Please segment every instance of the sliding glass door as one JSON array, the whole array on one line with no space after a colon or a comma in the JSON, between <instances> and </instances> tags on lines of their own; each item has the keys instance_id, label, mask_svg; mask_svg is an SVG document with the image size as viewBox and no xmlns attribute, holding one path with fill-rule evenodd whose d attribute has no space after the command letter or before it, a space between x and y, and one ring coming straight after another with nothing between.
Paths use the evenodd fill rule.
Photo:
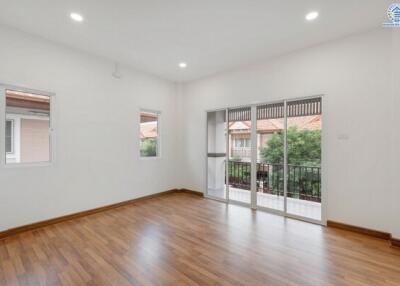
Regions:
<instances>
[{"instance_id":1,"label":"sliding glass door","mask_svg":"<svg viewBox=\"0 0 400 286\"><path fill-rule=\"evenodd\" d=\"M207 116L208 124L208 195L228 201L249 205L253 208L257 208L269 210L288 216L300 218L315 222L320 222L322 213L321 162L322 102L321 97L300 100L279 102L271 104L256 105L213 112L209 112Z\"/></svg>"},{"instance_id":2,"label":"sliding glass door","mask_svg":"<svg viewBox=\"0 0 400 286\"><path fill-rule=\"evenodd\" d=\"M314 99L310 99L287 102L287 200L287 213L293 215L319 221L321 218L321 137L322 125L321 110L321 98Z\"/></svg>"},{"instance_id":3,"label":"sliding glass door","mask_svg":"<svg viewBox=\"0 0 400 286\"><path fill-rule=\"evenodd\" d=\"M228 157L229 200L246 204L250 204L251 200L251 157L252 153L251 142L251 128L252 124L251 115L251 107L242 107L244 108L230 109L228 111L228 124L229 128L228 137L228 146L229 150Z\"/></svg>"},{"instance_id":4,"label":"sliding glass door","mask_svg":"<svg viewBox=\"0 0 400 286\"><path fill-rule=\"evenodd\" d=\"M256 188L257 202L257 206L268 208L273 210L284 211L285 207L284 186L284 132L285 128L284 109L284 102L257 106L257 184Z\"/></svg>"},{"instance_id":5,"label":"sliding glass door","mask_svg":"<svg viewBox=\"0 0 400 286\"><path fill-rule=\"evenodd\" d=\"M207 115L207 138L208 136L207 145L207 195L214 198L225 200L227 195L226 188L226 171L225 167L226 151L226 111L221 109L220 111L208 112Z\"/></svg>"}]
</instances>

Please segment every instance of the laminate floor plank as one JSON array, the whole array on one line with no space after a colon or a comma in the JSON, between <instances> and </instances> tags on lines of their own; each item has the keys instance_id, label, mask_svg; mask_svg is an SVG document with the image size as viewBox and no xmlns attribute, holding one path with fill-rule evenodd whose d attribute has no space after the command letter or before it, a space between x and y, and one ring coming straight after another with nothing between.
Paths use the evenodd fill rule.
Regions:
<instances>
[{"instance_id":1,"label":"laminate floor plank","mask_svg":"<svg viewBox=\"0 0 400 286\"><path fill-rule=\"evenodd\" d=\"M185 193L172 193L110 210L33 230L0 240L0 285L116 285L120 286L129 285L194 285L319 285L400 285L400 249L391 248L386 241L342 230L324 227L238 206L221 203Z\"/></svg>"}]
</instances>

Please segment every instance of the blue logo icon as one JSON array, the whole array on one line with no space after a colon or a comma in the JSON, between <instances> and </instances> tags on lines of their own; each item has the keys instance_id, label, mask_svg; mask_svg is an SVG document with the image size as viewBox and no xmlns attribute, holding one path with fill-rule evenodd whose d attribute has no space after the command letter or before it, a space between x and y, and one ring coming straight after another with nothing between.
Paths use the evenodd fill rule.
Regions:
<instances>
[{"instance_id":1,"label":"blue logo icon","mask_svg":"<svg viewBox=\"0 0 400 286\"><path fill-rule=\"evenodd\" d=\"M383 26L386 27L400 27L400 3L395 3L391 5L390 5L387 11L388 19L389 17L390 22L384 23Z\"/></svg>"}]
</instances>

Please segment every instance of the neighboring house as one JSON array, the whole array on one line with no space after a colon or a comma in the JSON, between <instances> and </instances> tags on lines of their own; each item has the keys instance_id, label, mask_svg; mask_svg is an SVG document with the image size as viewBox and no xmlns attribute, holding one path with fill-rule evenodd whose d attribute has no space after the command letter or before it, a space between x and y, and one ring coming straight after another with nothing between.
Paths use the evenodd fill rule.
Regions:
<instances>
[{"instance_id":1,"label":"neighboring house","mask_svg":"<svg viewBox=\"0 0 400 286\"><path fill-rule=\"evenodd\" d=\"M158 119L156 114L151 112L141 112L140 117L140 136L141 142L145 141L147 139L153 139L157 138L158 134Z\"/></svg>"},{"instance_id":2,"label":"neighboring house","mask_svg":"<svg viewBox=\"0 0 400 286\"><path fill-rule=\"evenodd\" d=\"M141 141L143 141L147 139L153 139L157 138L158 134L157 129L157 121L150 121L152 122L148 122L142 123L140 125L140 137Z\"/></svg>"},{"instance_id":3,"label":"neighboring house","mask_svg":"<svg viewBox=\"0 0 400 286\"><path fill-rule=\"evenodd\" d=\"M6 134L5 139L6 163L13 163L36 162L42 162L49 161L49 140L50 104L49 97L33 95L11 91L7 91L6 98Z\"/></svg>"},{"instance_id":4,"label":"neighboring house","mask_svg":"<svg viewBox=\"0 0 400 286\"><path fill-rule=\"evenodd\" d=\"M229 124L229 144L230 148L229 153L229 157L235 159L239 159L243 161L250 161L251 157L251 121L236 121ZM264 147L273 134L281 132L284 128L284 119L268 119L266 120L258 120L257 127L257 146ZM321 115L316 115L314 116L296 117L288 118L288 127L296 126L300 129L313 130L321 130ZM259 155L260 150L258 150L258 159Z\"/></svg>"}]
</instances>

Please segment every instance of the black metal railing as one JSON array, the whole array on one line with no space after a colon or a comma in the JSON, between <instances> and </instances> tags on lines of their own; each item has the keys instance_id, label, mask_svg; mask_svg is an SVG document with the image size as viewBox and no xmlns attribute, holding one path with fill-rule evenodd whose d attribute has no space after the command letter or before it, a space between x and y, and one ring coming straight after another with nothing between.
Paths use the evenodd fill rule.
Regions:
<instances>
[{"instance_id":1,"label":"black metal railing","mask_svg":"<svg viewBox=\"0 0 400 286\"><path fill-rule=\"evenodd\" d=\"M321 202L321 168L317 166L312 166L294 165L288 164L287 196L293 198L310 201ZM283 164L279 164L257 163L257 191L259 192L283 196L284 194L284 171ZM247 190L250 190L251 180L251 162L246 162L236 161L230 160L228 165L229 177L229 184L234 187Z\"/></svg>"},{"instance_id":2,"label":"black metal railing","mask_svg":"<svg viewBox=\"0 0 400 286\"><path fill-rule=\"evenodd\" d=\"M250 190L251 186L251 165L249 162L245 162L237 161L230 160L228 165L229 175L229 184L233 186L241 189Z\"/></svg>"},{"instance_id":3,"label":"black metal railing","mask_svg":"<svg viewBox=\"0 0 400 286\"><path fill-rule=\"evenodd\" d=\"M246 159L250 159L251 157L251 148L249 147L232 147L231 153L231 157L235 158Z\"/></svg>"}]
</instances>

